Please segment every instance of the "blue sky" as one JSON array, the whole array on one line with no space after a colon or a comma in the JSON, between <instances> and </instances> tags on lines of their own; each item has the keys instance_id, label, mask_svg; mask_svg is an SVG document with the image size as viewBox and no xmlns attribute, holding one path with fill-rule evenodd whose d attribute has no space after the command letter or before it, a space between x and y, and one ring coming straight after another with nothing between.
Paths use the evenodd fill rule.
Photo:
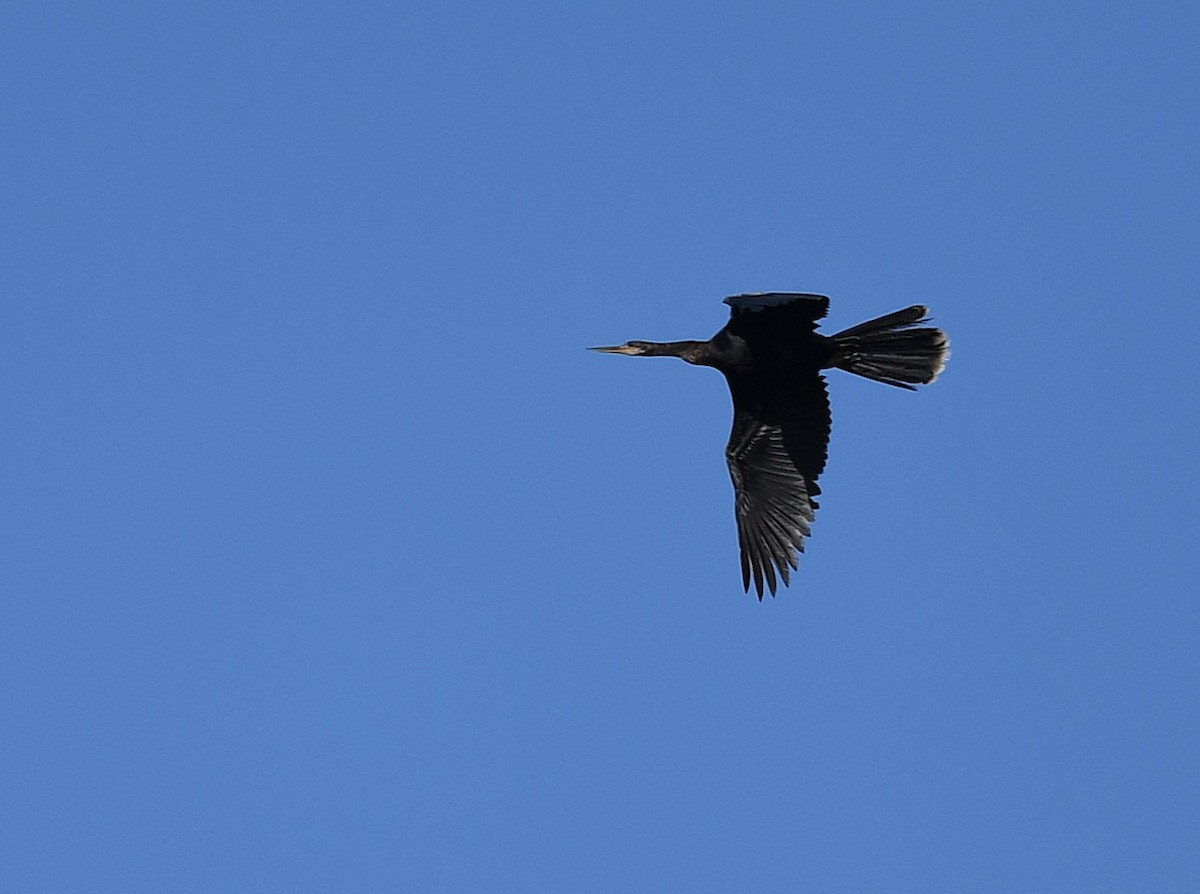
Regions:
<instances>
[{"instance_id":1,"label":"blue sky","mask_svg":"<svg viewBox=\"0 0 1200 894\"><path fill-rule=\"evenodd\" d=\"M1 28L0 401L0 875L17 891L345 890L1186 891L1200 874L1197 341L1200 268L1200 15L1192 4L142 4L15 3ZM583 347L635 339L707 338L724 323L723 295L774 288L831 294L827 332L920 301L952 335L954 354L942 381L914 395L834 372L832 446L816 528L793 587L762 603L742 593L724 447L731 412L721 376L674 361L595 356Z\"/></svg>"}]
</instances>

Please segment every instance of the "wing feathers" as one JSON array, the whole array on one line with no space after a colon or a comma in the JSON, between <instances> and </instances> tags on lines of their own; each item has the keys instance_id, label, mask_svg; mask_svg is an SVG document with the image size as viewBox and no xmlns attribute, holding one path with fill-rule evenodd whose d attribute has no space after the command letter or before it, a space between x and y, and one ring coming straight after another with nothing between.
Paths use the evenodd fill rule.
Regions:
<instances>
[{"instance_id":1,"label":"wing feathers","mask_svg":"<svg viewBox=\"0 0 1200 894\"><path fill-rule=\"evenodd\" d=\"M730 306L734 314L743 311L757 312L770 308L781 307L785 305L796 305L793 309L804 314L814 321L824 317L827 311L829 300L827 296L811 293L781 292L764 292L733 295L724 299L724 303Z\"/></svg>"},{"instance_id":2,"label":"wing feathers","mask_svg":"<svg viewBox=\"0 0 1200 894\"><path fill-rule=\"evenodd\" d=\"M765 383L757 381L744 388L731 378L735 412L734 424L726 454L734 489L743 585L748 592L752 580L760 600L768 590L773 596L780 580L787 586L815 517L816 478L824 466L830 426L828 402L823 379L815 375L800 381Z\"/></svg>"}]
</instances>

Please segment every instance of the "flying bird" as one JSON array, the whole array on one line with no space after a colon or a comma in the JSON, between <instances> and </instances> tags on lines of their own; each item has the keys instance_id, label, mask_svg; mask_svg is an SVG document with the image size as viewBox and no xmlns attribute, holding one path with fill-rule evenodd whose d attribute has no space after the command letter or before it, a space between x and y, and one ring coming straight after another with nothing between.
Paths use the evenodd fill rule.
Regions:
<instances>
[{"instance_id":1,"label":"flying bird","mask_svg":"<svg viewBox=\"0 0 1200 894\"><path fill-rule=\"evenodd\" d=\"M767 588L774 597L779 579L788 586L814 520L820 488L817 481L826 464L831 422L828 394L822 370L836 368L904 389L934 382L943 369L949 353L949 341L943 330L928 326L928 308L917 304L828 336L816 332L817 322L827 314L829 297L810 293L771 292L734 295L724 300L732 308L729 322L708 341L647 342L633 341L589 350L633 356L673 356L694 365L714 367L725 375L733 400L734 420L725 455L733 484L743 586L748 593L752 578L760 602Z\"/></svg>"}]
</instances>

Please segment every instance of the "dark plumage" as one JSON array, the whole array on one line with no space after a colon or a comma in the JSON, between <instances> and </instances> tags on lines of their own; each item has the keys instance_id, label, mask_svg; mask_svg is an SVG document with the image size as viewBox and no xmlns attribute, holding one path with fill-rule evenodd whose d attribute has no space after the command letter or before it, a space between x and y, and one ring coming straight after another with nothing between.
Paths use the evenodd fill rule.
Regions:
<instances>
[{"instance_id":1,"label":"dark plumage","mask_svg":"<svg viewBox=\"0 0 1200 894\"><path fill-rule=\"evenodd\" d=\"M911 391L938 378L948 355L948 340L943 330L917 325L926 322L927 308L918 304L826 337L816 331L817 322L827 314L829 298L809 293L756 293L727 297L732 312L729 322L711 340L662 343L635 341L591 350L635 356L677 356L692 364L713 367L724 373L733 398L734 420L726 456L733 484L744 590L753 580L760 601L766 589L775 595L778 577L787 586L814 519L820 488L816 481L825 467L831 424L829 402L822 370L835 367Z\"/></svg>"}]
</instances>

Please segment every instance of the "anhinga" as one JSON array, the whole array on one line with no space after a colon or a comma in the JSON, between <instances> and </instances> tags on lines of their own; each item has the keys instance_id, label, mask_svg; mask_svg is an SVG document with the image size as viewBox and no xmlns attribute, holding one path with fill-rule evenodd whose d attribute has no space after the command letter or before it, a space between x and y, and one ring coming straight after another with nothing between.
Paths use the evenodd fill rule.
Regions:
<instances>
[{"instance_id":1,"label":"anhinga","mask_svg":"<svg viewBox=\"0 0 1200 894\"><path fill-rule=\"evenodd\" d=\"M590 350L634 356L674 356L696 365L715 367L725 375L733 398L734 420L726 456L733 484L744 589L748 592L752 576L760 601L766 587L775 595L777 572L787 586L810 531L820 491L817 481L825 466L831 425L830 408L822 370L834 367L905 389L933 382L945 366L950 344L943 330L918 325L927 321L928 308L917 304L829 336L816 333L817 323L829 309L826 295L774 292L737 295L724 299L732 308L730 321L710 340L660 343L641 341Z\"/></svg>"}]
</instances>

